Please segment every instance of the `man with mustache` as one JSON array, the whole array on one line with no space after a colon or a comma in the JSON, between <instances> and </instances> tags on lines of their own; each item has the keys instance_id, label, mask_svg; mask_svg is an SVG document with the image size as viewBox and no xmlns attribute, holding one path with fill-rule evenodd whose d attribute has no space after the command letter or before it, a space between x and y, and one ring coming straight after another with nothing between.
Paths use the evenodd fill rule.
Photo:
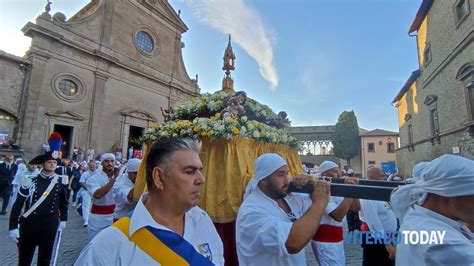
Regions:
<instances>
[{"instance_id":1,"label":"man with mustache","mask_svg":"<svg viewBox=\"0 0 474 266\"><path fill-rule=\"evenodd\" d=\"M86 181L88 191L92 198L92 205L88 222L88 227L89 240L92 240L99 232L113 223L115 204L113 192L113 187L115 183L117 176L114 172L115 156L111 153L106 153L101 156L102 171L98 171Z\"/></svg>"},{"instance_id":2,"label":"man with mustache","mask_svg":"<svg viewBox=\"0 0 474 266\"><path fill-rule=\"evenodd\" d=\"M82 251L75 265L217 265L224 265L223 244L208 214L197 206L200 198L200 188L205 182L205 178L202 173L203 166L198 154L200 149L192 139L172 138L158 141L153 145L146 159L146 180L148 192L142 195L130 217L126 216L117 221L114 225L100 232Z\"/></svg>"},{"instance_id":3,"label":"man with mustache","mask_svg":"<svg viewBox=\"0 0 474 266\"><path fill-rule=\"evenodd\" d=\"M315 181L312 195L293 193L288 193L289 181L288 177L289 169L285 160L276 153L268 153L260 156L255 160L254 177L249 183L244 196L244 200L237 215L236 230L237 253L240 265L306 265L305 255L303 250L317 230L329 199L330 191L329 184L323 181ZM308 181L300 178L300 185L304 185Z\"/></svg>"}]
</instances>

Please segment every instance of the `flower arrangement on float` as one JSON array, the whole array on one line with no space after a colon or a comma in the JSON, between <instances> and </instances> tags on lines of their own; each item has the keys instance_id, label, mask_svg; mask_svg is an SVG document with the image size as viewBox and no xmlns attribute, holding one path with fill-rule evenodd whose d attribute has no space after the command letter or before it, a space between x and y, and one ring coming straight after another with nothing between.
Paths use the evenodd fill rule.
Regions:
<instances>
[{"instance_id":1,"label":"flower arrangement on float","mask_svg":"<svg viewBox=\"0 0 474 266\"><path fill-rule=\"evenodd\" d=\"M252 138L256 140L270 143L287 145L293 148L298 148L299 144L298 140L287 132L287 128L290 123L284 112L277 114L272 111L268 106L263 105L252 99L246 97L245 92L238 92L234 94L230 94L223 91L219 91L212 94L207 93L198 98L194 98L180 106L163 112L166 122L161 124L155 124L142 136L141 141L148 143L156 141L163 138L176 137L189 137L198 140L204 138L208 138L212 141L218 139L224 139L231 140L237 136ZM232 99L236 97L239 93L245 97L243 105L237 104L232 105ZM238 114L235 110L239 108L243 110Z\"/></svg>"}]
</instances>

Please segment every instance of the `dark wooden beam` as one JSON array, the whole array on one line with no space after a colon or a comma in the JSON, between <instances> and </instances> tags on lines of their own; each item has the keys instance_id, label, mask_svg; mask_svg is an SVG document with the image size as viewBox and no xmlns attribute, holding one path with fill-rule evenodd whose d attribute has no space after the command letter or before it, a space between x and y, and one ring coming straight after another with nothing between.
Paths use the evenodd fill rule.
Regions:
<instances>
[{"instance_id":1,"label":"dark wooden beam","mask_svg":"<svg viewBox=\"0 0 474 266\"><path fill-rule=\"evenodd\" d=\"M364 185L355 185L347 184L331 183L330 186L331 192L331 196L345 197L349 198L366 199L371 200L386 201L390 201L391 194L395 187L384 186ZM311 194L313 187L313 182L307 182L309 183L302 188L296 188L291 182L287 192L294 192Z\"/></svg>"},{"instance_id":2,"label":"dark wooden beam","mask_svg":"<svg viewBox=\"0 0 474 266\"><path fill-rule=\"evenodd\" d=\"M363 179L358 179L359 181L359 185L375 186L390 187L396 187L407 184L407 182L399 181L379 181ZM331 183L344 184L344 179L342 178L333 178L329 180L324 178L317 178L320 180L330 181Z\"/></svg>"}]
</instances>

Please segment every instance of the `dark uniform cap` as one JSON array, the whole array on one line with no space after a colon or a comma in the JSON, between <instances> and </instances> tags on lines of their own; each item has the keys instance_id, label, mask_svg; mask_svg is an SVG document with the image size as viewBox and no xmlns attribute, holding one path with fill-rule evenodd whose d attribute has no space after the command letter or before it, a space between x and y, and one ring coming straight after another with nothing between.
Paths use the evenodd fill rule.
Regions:
<instances>
[{"instance_id":1,"label":"dark uniform cap","mask_svg":"<svg viewBox=\"0 0 474 266\"><path fill-rule=\"evenodd\" d=\"M58 164L60 163L59 155L57 151L52 151L45 153L46 154L39 155L33 158L29 163L30 164L42 164L46 161L51 160L55 160L59 163Z\"/></svg>"}]
</instances>

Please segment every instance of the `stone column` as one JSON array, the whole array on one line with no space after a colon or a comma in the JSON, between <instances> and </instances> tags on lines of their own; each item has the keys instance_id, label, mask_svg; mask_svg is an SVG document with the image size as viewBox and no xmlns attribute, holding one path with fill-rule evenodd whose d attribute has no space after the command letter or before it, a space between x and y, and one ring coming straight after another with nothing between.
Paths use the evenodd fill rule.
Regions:
<instances>
[{"instance_id":1,"label":"stone column","mask_svg":"<svg viewBox=\"0 0 474 266\"><path fill-rule=\"evenodd\" d=\"M99 137L102 132L100 132L100 121L103 110L105 94L105 85L108 78L107 74L101 71L96 71L95 74L94 84L91 102L91 109L88 127L87 146L85 147L89 148L92 144L97 152L97 141Z\"/></svg>"}]
</instances>

